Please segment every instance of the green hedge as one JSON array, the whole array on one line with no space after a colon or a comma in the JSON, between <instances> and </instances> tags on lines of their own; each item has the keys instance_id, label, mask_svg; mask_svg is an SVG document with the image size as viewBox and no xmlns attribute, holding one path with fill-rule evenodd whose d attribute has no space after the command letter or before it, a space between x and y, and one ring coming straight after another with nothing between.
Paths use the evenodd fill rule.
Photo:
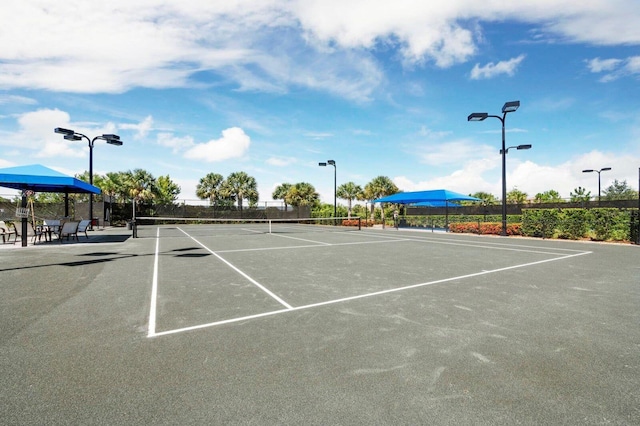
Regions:
<instances>
[{"instance_id":1,"label":"green hedge","mask_svg":"<svg viewBox=\"0 0 640 426\"><path fill-rule=\"evenodd\" d=\"M512 233L526 236L548 238L577 239L587 238L600 241L630 241L630 211L625 209L609 208L594 208L588 209L576 208L556 209L523 209L522 215L508 215L507 220L508 225L513 224ZM430 227L443 228L448 218L449 229L458 232L491 233L495 223L501 229L501 215L457 215L446 216L442 215L420 216L404 216L404 226L415 227ZM490 227L488 222L493 223Z\"/></svg>"},{"instance_id":2,"label":"green hedge","mask_svg":"<svg viewBox=\"0 0 640 426\"><path fill-rule=\"evenodd\" d=\"M590 238L594 240L605 241L609 240L620 241L630 241L630 211L610 208L580 209L575 209L529 209L523 210L522 221L522 229L523 235L536 237L573 239Z\"/></svg>"}]
</instances>

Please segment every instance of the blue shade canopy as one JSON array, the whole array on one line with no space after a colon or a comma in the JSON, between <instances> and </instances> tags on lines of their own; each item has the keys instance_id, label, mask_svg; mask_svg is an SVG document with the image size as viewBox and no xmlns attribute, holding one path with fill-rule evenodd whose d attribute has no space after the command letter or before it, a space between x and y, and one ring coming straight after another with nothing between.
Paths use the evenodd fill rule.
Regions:
<instances>
[{"instance_id":1,"label":"blue shade canopy","mask_svg":"<svg viewBox=\"0 0 640 426\"><path fill-rule=\"evenodd\" d=\"M481 201L480 199L459 193L443 189L435 190L409 192L401 192L385 197L374 200L374 202L404 204L431 203L445 203L451 201Z\"/></svg>"},{"instance_id":2,"label":"blue shade canopy","mask_svg":"<svg viewBox=\"0 0 640 426\"><path fill-rule=\"evenodd\" d=\"M413 203L412 202L411 206L416 207L435 207L433 208L439 207L437 208L444 207L461 207L460 205L453 201L423 201L425 202Z\"/></svg>"},{"instance_id":3,"label":"blue shade canopy","mask_svg":"<svg viewBox=\"0 0 640 426\"><path fill-rule=\"evenodd\" d=\"M81 180L63 174L38 164L14 167L0 169L0 186L20 190L31 190L35 192L79 193L88 193L101 194L100 189Z\"/></svg>"}]
</instances>

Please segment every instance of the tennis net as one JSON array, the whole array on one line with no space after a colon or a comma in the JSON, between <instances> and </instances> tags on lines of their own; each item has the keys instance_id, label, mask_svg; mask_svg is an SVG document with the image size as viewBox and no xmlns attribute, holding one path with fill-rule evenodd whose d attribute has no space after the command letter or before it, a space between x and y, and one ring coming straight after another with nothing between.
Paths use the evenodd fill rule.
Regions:
<instances>
[{"instance_id":1,"label":"tennis net","mask_svg":"<svg viewBox=\"0 0 640 426\"><path fill-rule=\"evenodd\" d=\"M186 234L195 236L218 235L241 235L287 233L339 232L357 231L361 229L361 222L359 217L347 218L342 217L336 218L309 218L287 219L231 219L160 217L137 217L136 221L137 237L154 236L159 226L165 236L182 236Z\"/></svg>"}]
</instances>

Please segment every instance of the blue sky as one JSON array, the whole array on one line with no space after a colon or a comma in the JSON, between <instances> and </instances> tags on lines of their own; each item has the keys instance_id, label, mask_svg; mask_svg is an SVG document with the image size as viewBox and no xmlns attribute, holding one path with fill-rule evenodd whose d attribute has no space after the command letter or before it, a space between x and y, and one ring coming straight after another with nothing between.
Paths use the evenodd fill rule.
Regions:
<instances>
[{"instance_id":1,"label":"blue sky","mask_svg":"<svg viewBox=\"0 0 640 426\"><path fill-rule=\"evenodd\" d=\"M487 192L501 196L500 121L466 122L470 112L499 113L505 101L520 100L521 109L506 116L507 146L533 144L533 149L507 153L507 189L517 188L533 197L539 192L555 189L563 198L580 185L597 196L597 174L582 174L583 169L613 168L601 174L603 189L617 179L637 189L640 163L640 12L639 0L595 0L565 4L554 0L425 2L416 0L318 0L132 1L7 0L0 7L8 19L0 29L0 168L38 163L72 175L89 169L87 142L71 142L52 132L55 127L70 128L91 137L105 133L118 133L125 144L119 148L97 141L94 150L94 174L143 168L155 176L168 175L183 188L179 198L194 200L197 181L211 171L224 175L243 170L257 179L261 202L270 202L273 189L280 183L311 182L325 202L333 202L333 168L318 167L318 161L336 160L338 185L352 181L363 186L376 176L386 175L405 191L443 188L464 193ZM14 192L0 188L0 195Z\"/></svg>"}]
</instances>

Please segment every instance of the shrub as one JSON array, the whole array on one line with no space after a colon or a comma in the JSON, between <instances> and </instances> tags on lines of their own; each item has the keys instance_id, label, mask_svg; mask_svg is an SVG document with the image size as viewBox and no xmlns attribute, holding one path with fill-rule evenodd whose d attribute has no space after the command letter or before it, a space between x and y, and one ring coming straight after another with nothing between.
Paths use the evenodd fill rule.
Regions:
<instances>
[{"instance_id":1,"label":"shrub","mask_svg":"<svg viewBox=\"0 0 640 426\"><path fill-rule=\"evenodd\" d=\"M587 215L587 211L583 209L565 209L560 216L560 220L558 225L559 233L558 237L561 238L578 239L582 238L586 235L588 228Z\"/></svg>"},{"instance_id":2,"label":"shrub","mask_svg":"<svg viewBox=\"0 0 640 426\"><path fill-rule=\"evenodd\" d=\"M482 223L474 222L458 222L449 224L449 231L456 233L473 233L487 235L500 235L502 232L502 223L494 222L486 222ZM507 224L507 235L522 235L521 226L520 224Z\"/></svg>"},{"instance_id":3,"label":"shrub","mask_svg":"<svg viewBox=\"0 0 640 426\"><path fill-rule=\"evenodd\" d=\"M537 237L548 238L552 238L555 234L559 219L559 211L556 209L528 209L523 211L522 224L522 231L523 235Z\"/></svg>"}]
</instances>

